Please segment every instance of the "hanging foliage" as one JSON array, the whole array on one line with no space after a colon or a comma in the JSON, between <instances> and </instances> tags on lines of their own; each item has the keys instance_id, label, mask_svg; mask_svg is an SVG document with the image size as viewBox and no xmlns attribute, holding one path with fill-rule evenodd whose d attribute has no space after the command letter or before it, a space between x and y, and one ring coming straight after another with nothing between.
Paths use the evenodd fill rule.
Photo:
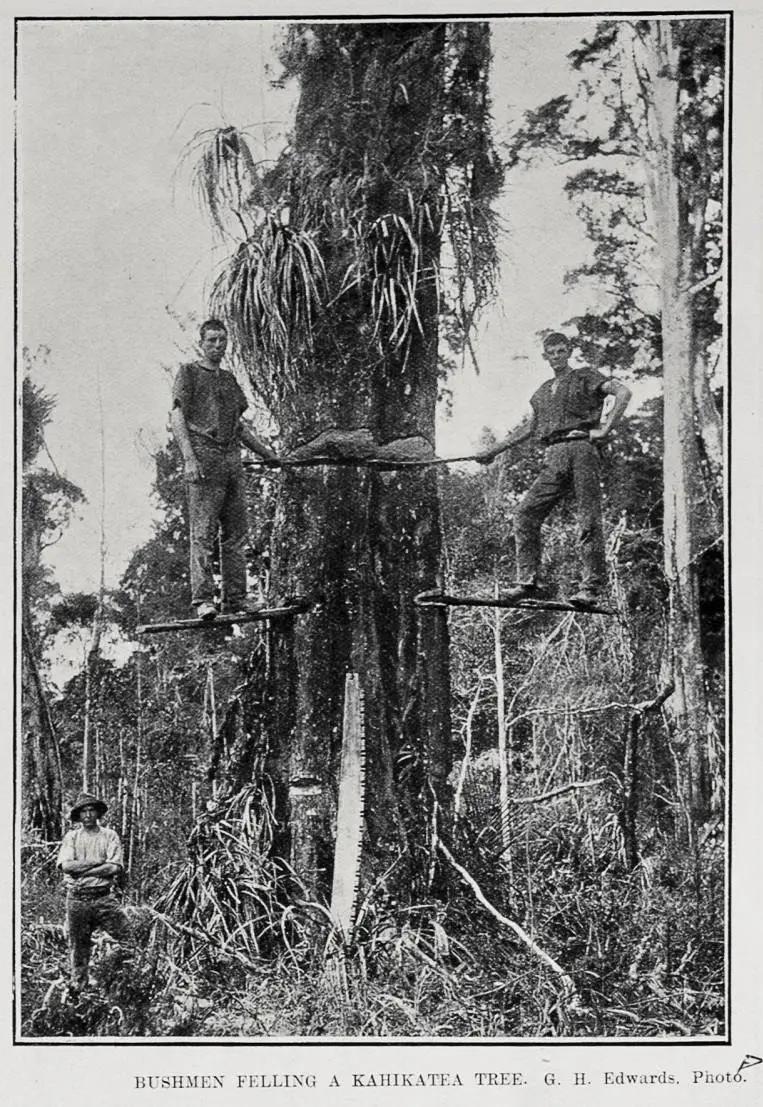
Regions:
<instances>
[{"instance_id":1,"label":"hanging foliage","mask_svg":"<svg viewBox=\"0 0 763 1107\"><path fill-rule=\"evenodd\" d=\"M249 368L255 385L266 398L275 386L291 388L295 386L300 356L309 351L317 313L320 309L326 281L323 259L311 235L272 215L237 249L229 266L216 281L212 295L213 311L227 320L234 351Z\"/></svg>"},{"instance_id":2,"label":"hanging foliage","mask_svg":"<svg viewBox=\"0 0 763 1107\"><path fill-rule=\"evenodd\" d=\"M248 142L242 132L230 126L199 134L189 145L187 153L195 152L201 145L201 153L193 175L193 187L202 210L207 213L214 228L223 236L228 232L226 214L233 214L246 235L248 229L244 215L256 208L261 198L262 187Z\"/></svg>"},{"instance_id":3,"label":"hanging foliage","mask_svg":"<svg viewBox=\"0 0 763 1107\"><path fill-rule=\"evenodd\" d=\"M221 232L237 218L244 236L215 285L212 308L228 322L234 346L259 393L270 400L295 387L300 372L327 334L333 336L342 320L356 319L354 361L360 366L386 350L403 358L398 368L405 373L412 334L422 334L422 304L433 292L446 343L457 353L467 343L479 312L495 291L498 222L490 207L502 184L502 168L490 140L488 81L490 36L488 24L459 22L450 24L290 25L281 50L283 81L297 79L303 91L291 143L272 170L260 178L244 134L228 126L207 138L195 173L195 185L212 222ZM431 102L423 132L410 125L423 97ZM253 200L258 206L259 221L250 218Z\"/></svg>"}]
</instances>

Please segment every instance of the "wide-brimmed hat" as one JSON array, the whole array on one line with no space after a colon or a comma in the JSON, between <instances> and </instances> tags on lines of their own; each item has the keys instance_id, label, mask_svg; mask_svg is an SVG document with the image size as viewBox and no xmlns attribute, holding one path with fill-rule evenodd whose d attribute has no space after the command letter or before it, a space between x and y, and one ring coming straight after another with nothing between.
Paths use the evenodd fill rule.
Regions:
<instances>
[{"instance_id":1,"label":"wide-brimmed hat","mask_svg":"<svg viewBox=\"0 0 763 1107\"><path fill-rule=\"evenodd\" d=\"M94 795L87 793L80 793L70 811L70 820L74 822L78 821L81 809L87 806L91 806L95 808L99 818L103 816L108 809L107 804L102 800Z\"/></svg>"}]
</instances>

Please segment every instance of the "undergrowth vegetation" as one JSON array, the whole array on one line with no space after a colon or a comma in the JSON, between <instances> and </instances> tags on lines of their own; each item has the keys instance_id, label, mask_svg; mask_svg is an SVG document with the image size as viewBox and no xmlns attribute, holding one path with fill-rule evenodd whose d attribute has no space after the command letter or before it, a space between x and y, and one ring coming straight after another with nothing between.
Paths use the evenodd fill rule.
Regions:
<instances>
[{"instance_id":1,"label":"undergrowth vegetation","mask_svg":"<svg viewBox=\"0 0 763 1107\"><path fill-rule=\"evenodd\" d=\"M573 794L562 795L543 805L514 806L510 848L496 858L496 820L485 805L485 780L495 772L494 759L482 757L467 775L461 826L452 850L483 896L481 901L439 850L443 878L437 895L411 905L392 901L381 881L365 894L352 935L338 933L325 906L299 898L299 881L285 869L265 864L254 849L242 850L255 802L251 788L205 819L205 831L194 830L188 862L154 906L127 907L136 931L135 949L124 951L105 937L96 939L89 987L77 995L68 988L66 943L50 882L39 873L27 883L22 927L21 1032L28 1037L378 1037L715 1036L723 1032L722 945L723 857L717 841L707 841L695 856L680 858L666 841L654 839L649 856L633 872L625 868L617 827L606 813L606 794L586 807ZM505 922L511 919L562 971L556 973ZM581 815L589 830L580 834Z\"/></svg>"}]
</instances>

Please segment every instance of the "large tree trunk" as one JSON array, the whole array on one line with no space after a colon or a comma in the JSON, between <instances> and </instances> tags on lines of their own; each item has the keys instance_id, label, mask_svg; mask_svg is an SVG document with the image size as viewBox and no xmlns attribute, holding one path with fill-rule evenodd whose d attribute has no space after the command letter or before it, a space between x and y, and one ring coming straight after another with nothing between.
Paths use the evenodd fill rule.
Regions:
<instances>
[{"instance_id":1,"label":"large tree trunk","mask_svg":"<svg viewBox=\"0 0 763 1107\"><path fill-rule=\"evenodd\" d=\"M673 743L681 773L680 788L690 836L707 814L710 794L708 771L709 715L701 647L697 557L708 540L708 519L704 501L702 475L695 420L695 395L697 391L690 291L692 280L690 229L677 171L680 148L679 116L678 51L669 21L652 21L646 34L634 34L637 63L641 68L650 142L644 152L654 210L656 238L660 242L664 405L664 562L669 591L666 679L672 679L676 690L667 702Z\"/></svg>"},{"instance_id":2,"label":"large tree trunk","mask_svg":"<svg viewBox=\"0 0 763 1107\"><path fill-rule=\"evenodd\" d=\"M397 867L398 877L411 891L430 869L417 852L426 846L435 799L444 800L443 786L451 767L447 622L442 612L419 612L412 601L418 591L441 586L441 526L435 470L415 469L384 473L363 469L324 467L283 472L273 535L272 581L276 595L304 594L320 601L309 614L274 629L276 747L269 768L278 783L283 850L312 894L323 895L331 886L346 671L358 672L365 703L367 765L363 870L368 877L384 868L399 850L409 861ZM423 334L414 329L408 350L386 347L382 357L369 341L359 343L359 333L370 335L369 318L357 303L345 305L325 346L316 350L315 363L295 394L284 396L277 414L287 449L300 446L327 429L367 430L380 445L415 435L433 444L437 385L438 307L433 273L438 261L439 241L434 228L423 237L421 267L425 276L418 302ZM409 94L399 132L389 138L389 180L394 182L396 158L403 163L409 149L432 124L436 98L431 68ZM402 207L403 197L389 186L365 200L368 221ZM348 105L372 57L361 49L346 72ZM444 30L429 27L426 36L431 59L442 55ZM298 116L295 151L309 154L313 138ZM397 33L396 49L406 50L418 36L415 28ZM322 87L302 86L302 98L313 106Z\"/></svg>"},{"instance_id":3,"label":"large tree trunk","mask_svg":"<svg viewBox=\"0 0 763 1107\"><path fill-rule=\"evenodd\" d=\"M432 797L439 794L450 769L448 642L445 616L418 611L413 602L416 592L440 586L441 531L436 476L425 469L382 475L365 469L329 468L288 470L282 479L273 538L272 584L277 593L313 596L319 601L310 614L276 628L276 714L279 738L274 764L290 832L289 854L293 865L312 891L326 889L331 878L345 672L358 672L365 702L367 803L366 814L367 845L382 865L391 850L419 845L425 840ZM339 423L342 427L371 426L381 437L379 392L372 374L352 373L344 383L347 395ZM293 412L288 424L292 445L308 439L341 409L335 403L327 414L325 377L303 421ZM426 423L417 419L416 432L433 439L434 405L432 401ZM437 331L430 324L430 344Z\"/></svg>"}]
</instances>

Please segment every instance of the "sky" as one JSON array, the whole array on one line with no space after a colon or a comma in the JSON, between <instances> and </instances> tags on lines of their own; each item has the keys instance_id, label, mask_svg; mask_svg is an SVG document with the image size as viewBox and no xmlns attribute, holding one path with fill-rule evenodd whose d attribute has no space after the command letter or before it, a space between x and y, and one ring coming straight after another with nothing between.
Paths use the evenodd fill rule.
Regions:
<instances>
[{"instance_id":1,"label":"sky","mask_svg":"<svg viewBox=\"0 0 763 1107\"><path fill-rule=\"evenodd\" d=\"M193 144L202 131L226 124L253 128L260 157L275 157L291 122L296 92L271 87L278 70L272 45L284 25L272 20L38 21L20 24L18 88L19 180L19 347L50 349L36 358L34 378L58 399L46 443L57 468L84 490L89 502L47 556L63 592L96 589L99 575L101 477L99 392L102 399L105 436L106 585L116 586L133 550L149 537L155 510L149 491L153 476L152 452L166 442L172 377L179 363L195 356L192 318L204 318L206 293L229 248L215 239L191 191ZM562 191L566 170L544 167L510 174L498 205L506 229L500 241L501 277L499 296L484 317L474 344L480 372L467 365L448 382L453 394L452 415L439 418L437 449L441 456L471 452L486 426L501 435L522 416L531 393L547 374L538 353L537 331L559 325L592 304L591 289L564 290L563 273L583 260L589 248L573 210ZM491 90L498 143L526 111L571 86L565 55L594 28L590 19L497 20L493 25L494 63Z\"/></svg>"}]
</instances>

